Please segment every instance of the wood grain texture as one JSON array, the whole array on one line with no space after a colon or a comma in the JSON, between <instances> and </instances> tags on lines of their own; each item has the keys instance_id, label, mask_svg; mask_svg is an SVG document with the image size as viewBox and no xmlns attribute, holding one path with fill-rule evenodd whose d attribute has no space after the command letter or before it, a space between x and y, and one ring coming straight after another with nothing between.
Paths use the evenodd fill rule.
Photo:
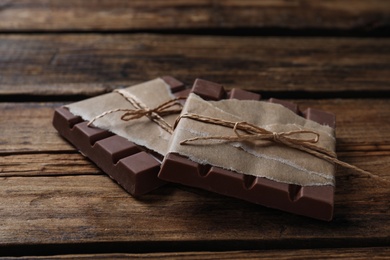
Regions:
<instances>
[{"instance_id":1,"label":"wood grain texture","mask_svg":"<svg viewBox=\"0 0 390 260\"><path fill-rule=\"evenodd\" d=\"M19 153L24 153L28 152L35 153L45 151L74 151L74 148L59 136L57 132L51 124L54 113L54 108L61 104L47 103L1 103L0 106L1 113L0 114L0 140L1 152L6 154Z\"/></svg>"},{"instance_id":2,"label":"wood grain texture","mask_svg":"<svg viewBox=\"0 0 390 260\"><path fill-rule=\"evenodd\" d=\"M331 223L322 222L274 210L200 190L170 185L161 188L137 200L130 196L106 176L85 175L52 177L16 177L0 178L0 207L2 218L0 229L0 248L18 245L35 245L44 248L48 245L57 245L64 248L75 246L97 247L109 248L112 241L126 248L127 252L139 252L197 250L221 250L228 248L232 250L286 248L349 247L368 246L384 246L390 243L390 199L388 187L382 187L372 180L344 172L338 172L335 200L335 218Z\"/></svg>"},{"instance_id":3,"label":"wood grain texture","mask_svg":"<svg viewBox=\"0 0 390 260\"><path fill-rule=\"evenodd\" d=\"M349 151L361 152L370 151L375 151L379 153L382 151L390 151L390 136L387 135L388 127L390 127L390 115L387 115L387 111L390 111L390 103L388 99L353 99L349 100L343 99L332 99L330 100L312 100L292 101L297 103L301 109L311 107L334 113L336 116L336 126L337 148L338 152Z\"/></svg>"},{"instance_id":4,"label":"wood grain texture","mask_svg":"<svg viewBox=\"0 0 390 260\"><path fill-rule=\"evenodd\" d=\"M0 177L32 176L51 176L74 175L79 175L102 174L102 172L90 161L79 153L75 151L71 153L38 153L12 154L0 156Z\"/></svg>"},{"instance_id":5,"label":"wood grain texture","mask_svg":"<svg viewBox=\"0 0 390 260\"><path fill-rule=\"evenodd\" d=\"M0 4L0 257L28 259L140 259L247 259L308 259L317 258L390 259L390 191L388 183L341 167L337 167L334 220L328 223L286 213L193 188L169 184L138 199L132 197L61 137L52 126L54 107L109 92L116 88L131 85L165 75L172 75L190 86L197 77L224 84L227 89L237 87L296 102L303 108L312 107L336 113L337 152L339 159L372 172L390 182L390 38L376 36L389 36L390 20L390 3L380 0L290 0L261 1L251 0L152 0L148 1L104 0L3 0Z\"/></svg>"},{"instance_id":6,"label":"wood grain texture","mask_svg":"<svg viewBox=\"0 0 390 260\"><path fill-rule=\"evenodd\" d=\"M81 31L88 30L147 30L215 28L219 29L247 27L253 28L326 29L351 30L351 29L370 30L380 27L390 26L390 7L387 1L375 0L371 1L359 0L337 0L317 1L313 0L301 1L297 0L289 1L275 0L277 1L233 0L214 1L206 0L172 0L168 1L160 0L147 1L103 0L82 1L72 0L65 1L57 0L14 0L2 2L0 16L0 30L6 31L63 30Z\"/></svg>"},{"instance_id":7,"label":"wood grain texture","mask_svg":"<svg viewBox=\"0 0 390 260\"><path fill-rule=\"evenodd\" d=\"M335 258L363 260L372 258L379 259L389 259L390 248L386 247L379 247L377 248L345 248L331 249L289 250L267 250L237 251L215 252L178 252L160 253L126 254L82 254L74 255L74 254L50 256L36 256L33 259L174 259L172 260L181 259L189 260L206 259L269 259L273 258L282 260L289 259L305 259L309 260L313 259L313 255L317 259L331 259ZM9 260L16 259L32 259L32 257L10 257Z\"/></svg>"},{"instance_id":8,"label":"wood grain texture","mask_svg":"<svg viewBox=\"0 0 390 260\"><path fill-rule=\"evenodd\" d=\"M375 151L378 155L383 154L387 154L390 150L390 102L386 99L332 99L328 100L293 100L303 109L311 107L334 113L336 116L336 126L337 148L337 152L356 152L362 154ZM40 152L74 152L74 148L63 139L59 135L52 125L52 120L55 108L65 103L6 103L0 103L0 133L0 153L5 154L35 153Z\"/></svg>"},{"instance_id":9,"label":"wood grain texture","mask_svg":"<svg viewBox=\"0 0 390 260\"><path fill-rule=\"evenodd\" d=\"M355 95L360 91L388 95L390 88L390 76L388 72L390 67L390 40L386 38L377 39L367 38L357 40L352 38L225 37L209 36L129 34L61 34L35 35L0 35L0 94L3 100L14 95L94 95L103 93L121 85L130 85L165 75L171 75L190 85L198 77L224 84L229 88L238 87L254 91L288 92L292 94L299 92L304 94L317 93L317 95L332 93L336 96L347 93Z\"/></svg>"},{"instance_id":10,"label":"wood grain texture","mask_svg":"<svg viewBox=\"0 0 390 260\"><path fill-rule=\"evenodd\" d=\"M176 185L167 185L139 199L135 199L122 190L117 184L99 171L56 134L51 125L52 111L60 103L1 103L0 120L8 124L0 124L3 135L1 140L2 154L0 158L0 211L2 218L0 229L0 251L12 252L28 248L32 253L43 249L50 252L108 252L117 252L200 251L245 250L283 248L355 247L366 246L387 246L390 242L390 197L388 185L350 170L339 168L336 175L335 216L333 222L327 223L274 210L200 190ZM315 105L319 108L326 108L341 115L338 120L338 128L345 136L339 136L346 146L355 142L360 145L355 149L344 149L340 159L373 172L386 180L390 180L390 160L388 148L371 150L360 148L377 143L385 144L389 139L389 101L364 99L358 100L299 100L301 106ZM362 121L367 121L368 116L372 125L364 132L355 129L361 129ZM363 112L363 116L350 121L351 116Z\"/></svg>"}]
</instances>

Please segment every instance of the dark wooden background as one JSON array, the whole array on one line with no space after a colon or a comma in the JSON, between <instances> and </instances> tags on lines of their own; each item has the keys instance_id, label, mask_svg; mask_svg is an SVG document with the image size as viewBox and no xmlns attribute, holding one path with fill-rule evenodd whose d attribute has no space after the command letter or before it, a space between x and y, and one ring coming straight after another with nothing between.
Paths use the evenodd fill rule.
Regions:
<instances>
[{"instance_id":1,"label":"dark wooden background","mask_svg":"<svg viewBox=\"0 0 390 260\"><path fill-rule=\"evenodd\" d=\"M222 1L193 0L149 1L99 0L85 1L14 0L0 2L0 256L33 258L134 258L223 259L252 258L360 258L390 258L390 2L377 0L275 1L228 0ZM264 96L288 99L298 103L302 109L309 106L333 112L337 117L337 152L340 159L375 173L389 182L382 182L344 168L338 168L334 220L328 223L288 214L204 191L176 185L168 185L136 201L59 136L51 124L54 107L107 92L121 86L133 84L170 74L189 85L198 77L224 84L228 88L239 87L260 93Z\"/></svg>"}]
</instances>

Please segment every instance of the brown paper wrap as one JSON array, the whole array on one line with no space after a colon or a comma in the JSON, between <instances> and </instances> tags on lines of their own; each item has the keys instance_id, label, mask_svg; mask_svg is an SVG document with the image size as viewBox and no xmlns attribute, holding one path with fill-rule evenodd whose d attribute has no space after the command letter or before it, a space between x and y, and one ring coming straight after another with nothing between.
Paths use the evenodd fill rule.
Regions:
<instances>
[{"instance_id":1,"label":"brown paper wrap","mask_svg":"<svg viewBox=\"0 0 390 260\"><path fill-rule=\"evenodd\" d=\"M122 112L118 112L106 115L94 121L93 125L102 129L108 130L118 135L123 137L136 144L156 152L165 156L171 135L166 131L146 117L142 117L131 121L125 121L121 120ZM118 93L113 92L68 105L70 112L76 115L81 116L84 120L89 121L101 114L108 111L120 108L129 109L135 108L122 96ZM127 92L127 94L147 107L152 108L156 107L167 101L171 100L175 98L172 94L169 86L162 79L158 78L153 80L123 89ZM163 117L168 124L173 124L178 115L168 115Z\"/></svg>"},{"instance_id":2,"label":"brown paper wrap","mask_svg":"<svg viewBox=\"0 0 390 260\"><path fill-rule=\"evenodd\" d=\"M333 164L309 154L298 150L266 141L227 142L218 140L200 140L189 145L181 145L180 142L187 139L201 136L234 135L233 130L226 127L204 123L185 118L179 121L171 140L168 152L177 153L185 156L198 163L209 164L244 174L268 178L275 181L306 186L329 185L335 185L334 173L335 169ZM316 145L330 151L335 151L335 144L334 129L303 118L280 105L267 102L230 100L212 101L205 101L196 95L192 93L187 100L182 113L197 114L232 121L244 121L266 129L273 132L283 132L299 130L310 130L318 133L320 137Z\"/></svg>"}]
</instances>

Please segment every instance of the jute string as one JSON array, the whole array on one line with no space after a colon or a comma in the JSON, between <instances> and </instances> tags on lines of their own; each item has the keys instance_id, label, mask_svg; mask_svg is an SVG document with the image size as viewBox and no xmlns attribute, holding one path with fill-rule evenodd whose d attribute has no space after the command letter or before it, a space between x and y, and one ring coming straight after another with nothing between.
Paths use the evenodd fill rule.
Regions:
<instances>
[{"instance_id":1,"label":"jute string","mask_svg":"<svg viewBox=\"0 0 390 260\"><path fill-rule=\"evenodd\" d=\"M372 173L342 161L338 160L336 154L332 151L313 145L319 141L320 135L316 132L308 130L300 130L285 132L273 132L249 123L241 121L236 122L195 114L184 114L176 118L174 126L172 126L162 118L163 116L180 113L182 110L182 104L177 101L187 99L184 97L180 97L169 100L154 108L149 108L134 97L129 93L123 90L115 90L114 92L118 93L132 105L135 109L123 108L114 109L103 112L88 122L88 127L95 121L109 114L119 112L124 112L120 119L124 121L128 121L140 118L145 116L169 133L172 134L177 125L182 118L192 119L200 122L232 128L235 135L225 136L214 136L198 137L186 139L180 142L181 146L201 140L222 140L230 142L240 142L254 140L263 140L275 142L307 153L327 161L356 171L367 175L373 178L389 183L389 181L378 176ZM293 136L302 135L312 135L312 138L298 138ZM169 109L175 106L179 106L181 108ZM245 134L238 133L239 130L245 132Z\"/></svg>"},{"instance_id":2,"label":"jute string","mask_svg":"<svg viewBox=\"0 0 390 260\"><path fill-rule=\"evenodd\" d=\"M342 161L338 160L336 154L332 151L319 147L313 144L318 142L320 135L316 132L308 130L300 130L285 132L273 132L249 123L247 122L235 122L201 115L188 113L182 115L177 118L173 128L174 130L182 118L186 118L205 123L217 125L225 127L232 128L235 134L236 135L224 136L222 135L197 137L186 139L180 142L181 145L189 144L201 140L221 140L231 142L240 142L254 140L263 140L275 142L307 153L327 161L356 171L376 179L390 183L389 181L372 173ZM314 138L301 138L293 137L299 135L299 134L312 135ZM245 135L238 132L239 130L245 132Z\"/></svg>"},{"instance_id":3,"label":"jute string","mask_svg":"<svg viewBox=\"0 0 390 260\"><path fill-rule=\"evenodd\" d=\"M88 126L90 126L95 121L109 114L119 112L123 112L125 113L121 116L121 120L128 121L141 118L145 116L158 125L167 132L171 134L173 133L173 127L162 118L167 115L176 114L180 113L182 109L182 104L177 101L185 99L184 97L178 97L165 102L158 106L154 108L149 108L144 104L138 101L129 93L123 90L115 90L113 91L119 94L129 102L136 109L122 108L114 109L106 111L95 117L89 121ZM179 106L179 108L173 109L169 109L175 106Z\"/></svg>"}]
</instances>

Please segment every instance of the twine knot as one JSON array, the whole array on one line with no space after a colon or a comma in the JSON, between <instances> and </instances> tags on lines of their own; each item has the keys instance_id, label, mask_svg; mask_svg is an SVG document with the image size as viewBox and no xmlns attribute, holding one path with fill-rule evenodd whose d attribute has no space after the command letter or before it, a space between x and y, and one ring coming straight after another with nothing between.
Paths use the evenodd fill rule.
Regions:
<instances>
[{"instance_id":1,"label":"twine knot","mask_svg":"<svg viewBox=\"0 0 390 260\"><path fill-rule=\"evenodd\" d=\"M314 144L319 142L320 134L314 131L308 130L298 130L286 132L273 132L258 126L245 122L236 122L195 114L188 114L183 114L177 118L174 127L175 128L180 120L184 118L190 119L201 122L225 127L232 128L235 135L225 136L203 136L186 139L180 142L181 145L192 143L199 140L221 140L231 142L240 142L252 140L265 140L280 144L290 148L302 151L327 161L359 172L388 183L388 181L372 173L342 161L338 160L335 152L325 149ZM313 137L304 138L303 136L307 136L310 135ZM244 134L239 132L239 130L245 133Z\"/></svg>"},{"instance_id":2,"label":"twine knot","mask_svg":"<svg viewBox=\"0 0 390 260\"><path fill-rule=\"evenodd\" d=\"M128 121L141 118L145 116L158 125L167 132L171 134L173 133L173 127L162 118L167 115L176 114L180 113L182 109L182 104L177 101L185 99L184 97L178 97L167 101L154 108L150 108L145 105L139 101L133 96L128 92L124 90L115 90L114 92L118 93L128 101L135 109L123 108L114 109L106 111L95 117L89 121L88 126L98 119L103 117L109 114L117 112L123 112L125 113L121 116L121 120ZM175 106L179 106L179 108L173 109L169 109Z\"/></svg>"},{"instance_id":3,"label":"twine knot","mask_svg":"<svg viewBox=\"0 0 390 260\"><path fill-rule=\"evenodd\" d=\"M309 130L297 130L285 132L273 132L261 127L242 121L238 122L234 122L221 119L215 118L194 114L184 114L179 116L175 123L175 127L182 118L186 118L210 124L213 124L222 126L232 128L235 135L227 136L206 136L191 138L181 141L181 144L185 144L199 140L221 140L230 141L263 140L274 141L272 142L280 143L293 148L298 148L294 146L300 146L327 154L332 157L336 157L335 153L329 151L317 146L313 145L319 141L320 135L316 132ZM306 136L311 135L312 137L303 138L302 135ZM239 132L240 131L244 132L244 134Z\"/></svg>"},{"instance_id":4,"label":"twine knot","mask_svg":"<svg viewBox=\"0 0 390 260\"><path fill-rule=\"evenodd\" d=\"M272 133L273 136L273 139L276 143L278 140L280 135L276 132Z\"/></svg>"}]
</instances>

